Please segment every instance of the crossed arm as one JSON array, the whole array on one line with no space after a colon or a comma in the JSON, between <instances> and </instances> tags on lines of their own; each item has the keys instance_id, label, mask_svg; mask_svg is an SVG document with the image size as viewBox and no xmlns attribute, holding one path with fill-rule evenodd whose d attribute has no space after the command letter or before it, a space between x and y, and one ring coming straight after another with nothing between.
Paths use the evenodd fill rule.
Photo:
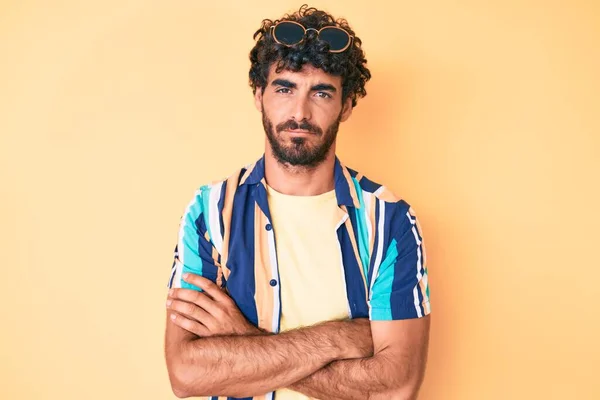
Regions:
<instances>
[{"instance_id":1,"label":"crossed arm","mask_svg":"<svg viewBox=\"0 0 600 400\"><path fill-rule=\"evenodd\" d=\"M189 275L185 280L202 289L203 293L186 289L172 289L167 303L168 313L165 347L167 365L173 391L179 397L216 395L238 397L256 396L284 387L318 398L329 399L415 399L421 382L426 364L429 324L429 317L397 321L368 321L364 319L332 321L277 334L265 332L255 327L246 320L230 297L209 280L196 275Z\"/></svg>"}]
</instances>

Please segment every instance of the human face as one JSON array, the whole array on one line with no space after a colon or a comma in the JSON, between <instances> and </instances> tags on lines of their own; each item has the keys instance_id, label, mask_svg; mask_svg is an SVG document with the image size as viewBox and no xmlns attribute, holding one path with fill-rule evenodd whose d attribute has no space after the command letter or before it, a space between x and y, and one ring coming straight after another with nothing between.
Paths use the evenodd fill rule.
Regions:
<instances>
[{"instance_id":1,"label":"human face","mask_svg":"<svg viewBox=\"0 0 600 400\"><path fill-rule=\"evenodd\" d=\"M300 71L294 72L285 70L277 73L273 64L270 69L264 92L258 87L255 96L256 107L262 112L263 124L272 154L280 163L293 166L316 167L335 152L335 144L339 124L349 117L352 109L350 97L343 105L342 96L341 77L328 74L322 70L306 64Z\"/></svg>"}]
</instances>

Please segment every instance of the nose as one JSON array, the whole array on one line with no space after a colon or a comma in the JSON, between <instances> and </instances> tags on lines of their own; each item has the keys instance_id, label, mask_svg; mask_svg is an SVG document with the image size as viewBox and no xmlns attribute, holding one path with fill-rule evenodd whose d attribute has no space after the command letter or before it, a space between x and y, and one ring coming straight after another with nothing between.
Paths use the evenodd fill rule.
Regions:
<instances>
[{"instance_id":1,"label":"nose","mask_svg":"<svg viewBox=\"0 0 600 400\"><path fill-rule=\"evenodd\" d=\"M305 119L310 121L311 117L311 114L309 102L307 96L298 96L294 104L294 107L292 111L292 117L297 123Z\"/></svg>"}]
</instances>

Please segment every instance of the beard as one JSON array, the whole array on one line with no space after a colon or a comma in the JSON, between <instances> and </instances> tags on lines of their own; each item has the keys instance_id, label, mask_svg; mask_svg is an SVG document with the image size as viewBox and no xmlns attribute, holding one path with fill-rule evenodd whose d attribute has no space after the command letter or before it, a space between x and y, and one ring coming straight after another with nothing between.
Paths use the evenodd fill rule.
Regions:
<instances>
[{"instance_id":1,"label":"beard","mask_svg":"<svg viewBox=\"0 0 600 400\"><path fill-rule=\"evenodd\" d=\"M336 139L342 114L341 111L336 119L327 129L325 133L317 126L312 125L305 120L300 123L293 120L289 120L274 127L271 121L267 116L263 105L262 120L264 129L272 150L273 154L279 163L310 168L314 168L323 162ZM285 130L294 130L299 129L307 131L321 138L321 142L313 146L307 137L295 137L291 139L291 144L286 144L281 132Z\"/></svg>"}]
</instances>

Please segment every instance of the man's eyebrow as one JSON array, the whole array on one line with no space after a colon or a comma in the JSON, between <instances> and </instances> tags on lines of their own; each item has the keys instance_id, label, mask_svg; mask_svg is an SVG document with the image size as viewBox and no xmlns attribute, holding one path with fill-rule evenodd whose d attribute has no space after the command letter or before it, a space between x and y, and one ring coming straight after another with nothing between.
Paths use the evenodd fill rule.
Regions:
<instances>
[{"instance_id":1,"label":"man's eyebrow","mask_svg":"<svg viewBox=\"0 0 600 400\"><path fill-rule=\"evenodd\" d=\"M276 79L271 82L271 85L276 86L282 86L288 88L296 88L296 83L290 81L285 79Z\"/></svg>"},{"instance_id":2,"label":"man's eyebrow","mask_svg":"<svg viewBox=\"0 0 600 400\"><path fill-rule=\"evenodd\" d=\"M314 91L327 91L336 92L337 90L333 85L324 83L320 83L311 87L311 90Z\"/></svg>"}]
</instances>

